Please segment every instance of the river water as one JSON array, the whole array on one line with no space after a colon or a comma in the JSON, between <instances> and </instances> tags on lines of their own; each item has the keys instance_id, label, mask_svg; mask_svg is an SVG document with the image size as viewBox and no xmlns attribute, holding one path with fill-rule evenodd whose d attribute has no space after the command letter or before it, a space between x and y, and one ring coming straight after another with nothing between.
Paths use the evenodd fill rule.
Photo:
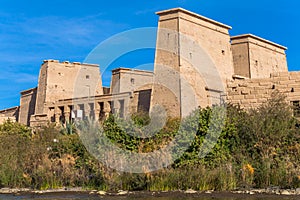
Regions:
<instances>
[{"instance_id":1,"label":"river water","mask_svg":"<svg viewBox=\"0 0 300 200\"><path fill-rule=\"evenodd\" d=\"M90 195L86 193L65 193L63 194L47 194L39 195L35 194L9 195L0 194L0 200L32 200L30 199L39 200L241 200L239 199L248 200L277 200L281 199L286 200L299 200L300 198L299 196L281 196L259 195L250 196L248 195L235 195L229 194L195 195L179 195L173 194L161 196L156 196L154 197L150 195L141 195L119 196L106 196Z\"/></svg>"}]
</instances>

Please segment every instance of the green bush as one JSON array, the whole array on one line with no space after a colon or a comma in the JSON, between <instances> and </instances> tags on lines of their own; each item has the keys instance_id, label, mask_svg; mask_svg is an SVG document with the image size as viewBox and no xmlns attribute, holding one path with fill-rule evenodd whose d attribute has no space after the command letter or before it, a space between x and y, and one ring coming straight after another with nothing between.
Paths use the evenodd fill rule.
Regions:
<instances>
[{"instance_id":1,"label":"green bush","mask_svg":"<svg viewBox=\"0 0 300 200\"><path fill-rule=\"evenodd\" d=\"M101 170L102 165L91 156L82 144L77 134L69 135L62 134L59 129L52 125L37 131L33 134L31 130L20 124L8 121L0 126L0 182L2 186L9 187L29 187L38 189L59 188L65 186L78 186L98 188L105 187L105 181Z\"/></svg>"}]
</instances>

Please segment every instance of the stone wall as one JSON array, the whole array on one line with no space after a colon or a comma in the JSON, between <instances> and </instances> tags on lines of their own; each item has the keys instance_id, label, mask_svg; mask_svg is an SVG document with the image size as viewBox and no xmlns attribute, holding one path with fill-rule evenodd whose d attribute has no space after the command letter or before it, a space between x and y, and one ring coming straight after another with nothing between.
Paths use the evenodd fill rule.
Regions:
<instances>
[{"instance_id":1,"label":"stone wall","mask_svg":"<svg viewBox=\"0 0 300 200\"><path fill-rule=\"evenodd\" d=\"M20 105L19 118L19 122L21 123L29 126L30 124L30 116L34 114L35 113L36 97L37 92L37 88L33 88L21 92Z\"/></svg>"},{"instance_id":2,"label":"stone wall","mask_svg":"<svg viewBox=\"0 0 300 200\"><path fill-rule=\"evenodd\" d=\"M259 79L261 78L251 79L244 79L236 80L228 82L227 87L228 88L227 93L227 101L235 105L239 104L243 108L247 109L252 108L256 108L269 99L273 91L279 92L285 95L288 102L299 101L300 99L300 72L279 72L271 74L270 78L265 78Z\"/></svg>"},{"instance_id":3,"label":"stone wall","mask_svg":"<svg viewBox=\"0 0 300 200\"><path fill-rule=\"evenodd\" d=\"M50 60L48 61L44 61L40 69L40 71L38 79L37 95L36 100L35 114L43 114L44 112L44 104L46 99L47 81L47 62L51 62Z\"/></svg>"},{"instance_id":4,"label":"stone wall","mask_svg":"<svg viewBox=\"0 0 300 200\"><path fill-rule=\"evenodd\" d=\"M285 47L264 39L250 34L242 35L231 37L233 58L234 64L235 74L243 76L250 78L268 78L271 73L278 72L288 72L285 50L288 49Z\"/></svg>"},{"instance_id":5,"label":"stone wall","mask_svg":"<svg viewBox=\"0 0 300 200\"><path fill-rule=\"evenodd\" d=\"M46 60L41 67L38 86L37 95L36 114L44 114L48 112L46 109L60 99L76 98L81 97L88 96L103 95L102 82L100 75L99 65L89 64L83 64L76 62L71 63L67 61L60 63L55 60Z\"/></svg>"},{"instance_id":6,"label":"stone wall","mask_svg":"<svg viewBox=\"0 0 300 200\"><path fill-rule=\"evenodd\" d=\"M19 113L19 106L15 107L9 108L2 110L0 110L0 124L1 124L6 121L9 120L14 121L18 121Z\"/></svg>"},{"instance_id":7,"label":"stone wall","mask_svg":"<svg viewBox=\"0 0 300 200\"><path fill-rule=\"evenodd\" d=\"M153 72L149 71L125 68L120 68L112 70L112 76L111 85L110 90L111 88L111 94L116 94L126 92L133 92L139 90L150 89L152 88L153 80Z\"/></svg>"},{"instance_id":8,"label":"stone wall","mask_svg":"<svg viewBox=\"0 0 300 200\"><path fill-rule=\"evenodd\" d=\"M179 57L179 40L178 27L179 19L175 11L169 15L163 16L159 13L156 14L160 15L158 24L158 28L155 54L154 75L151 103L151 107L160 106L164 108L168 111L168 115L173 117L181 115L180 110L180 80Z\"/></svg>"},{"instance_id":9,"label":"stone wall","mask_svg":"<svg viewBox=\"0 0 300 200\"><path fill-rule=\"evenodd\" d=\"M209 97L219 95L225 90L227 79L231 80L234 72L233 65L229 32L228 31L231 27L186 10L179 8L164 11L158 12L159 18L154 71L155 77L155 86L153 90L153 94L152 105L159 104L168 110L169 116L186 116L194 109L199 106L205 107L214 104L215 99Z\"/></svg>"}]
</instances>

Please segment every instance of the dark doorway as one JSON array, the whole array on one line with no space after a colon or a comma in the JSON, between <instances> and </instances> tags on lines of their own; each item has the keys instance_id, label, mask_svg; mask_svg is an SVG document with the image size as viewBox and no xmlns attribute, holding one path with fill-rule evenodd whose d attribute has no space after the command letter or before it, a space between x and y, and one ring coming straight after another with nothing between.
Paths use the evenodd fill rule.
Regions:
<instances>
[{"instance_id":1,"label":"dark doorway","mask_svg":"<svg viewBox=\"0 0 300 200\"><path fill-rule=\"evenodd\" d=\"M149 113L150 108L151 94L151 89L147 90L143 90L139 91L138 104L138 110L136 111L141 112L145 112Z\"/></svg>"}]
</instances>

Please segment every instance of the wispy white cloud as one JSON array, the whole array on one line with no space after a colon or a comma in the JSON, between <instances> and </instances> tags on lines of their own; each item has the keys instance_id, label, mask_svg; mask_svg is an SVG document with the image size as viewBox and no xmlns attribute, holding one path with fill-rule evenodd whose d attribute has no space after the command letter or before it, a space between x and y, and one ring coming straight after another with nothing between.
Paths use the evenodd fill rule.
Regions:
<instances>
[{"instance_id":1,"label":"wispy white cloud","mask_svg":"<svg viewBox=\"0 0 300 200\"><path fill-rule=\"evenodd\" d=\"M82 61L87 53L91 50L100 42L112 34L126 28L127 24L119 24L112 21L102 19L103 13L81 17L70 18L58 16L53 16L29 18L21 15L14 16L0 12L0 17L4 20L0 20L0 96L12 95L17 94L22 90L37 85L38 74L40 65L43 59L59 59L65 58L74 61ZM79 59L81 56L82 60Z\"/></svg>"},{"instance_id":2,"label":"wispy white cloud","mask_svg":"<svg viewBox=\"0 0 300 200\"><path fill-rule=\"evenodd\" d=\"M125 24L119 24L109 20L102 19L103 13L82 17L76 17L70 18L59 16L52 16L29 18L21 15L15 16L6 15L2 13L0 15L3 19L0 23L0 61L15 62L21 61L24 62L29 61L38 57L44 57L45 54L54 51L52 54L59 52L71 52L75 49L81 50L85 48L91 48L104 39L118 31L126 29L127 25ZM14 59L17 53L20 59Z\"/></svg>"},{"instance_id":3,"label":"wispy white cloud","mask_svg":"<svg viewBox=\"0 0 300 200\"><path fill-rule=\"evenodd\" d=\"M1 74L0 79L0 81L4 80L9 81L12 83L29 83L36 82L37 80L37 75L35 74L31 74L20 72L21 73L15 72L17 73L9 72L8 72L0 70Z\"/></svg>"},{"instance_id":4,"label":"wispy white cloud","mask_svg":"<svg viewBox=\"0 0 300 200\"><path fill-rule=\"evenodd\" d=\"M52 58L56 58L53 56L47 57L52 54L64 56L63 53L69 57L74 56L72 53L82 51L90 48L90 50L100 42L112 35L119 32L130 28L130 25L125 24L105 19L106 13L103 12L91 15L79 17L53 16L29 17L23 14L17 13L2 13L0 15L0 63L6 62L16 64L14 63L32 62L32 60ZM157 8L137 11L137 14L144 14L160 10ZM57 52L63 52L60 54Z\"/></svg>"}]
</instances>

